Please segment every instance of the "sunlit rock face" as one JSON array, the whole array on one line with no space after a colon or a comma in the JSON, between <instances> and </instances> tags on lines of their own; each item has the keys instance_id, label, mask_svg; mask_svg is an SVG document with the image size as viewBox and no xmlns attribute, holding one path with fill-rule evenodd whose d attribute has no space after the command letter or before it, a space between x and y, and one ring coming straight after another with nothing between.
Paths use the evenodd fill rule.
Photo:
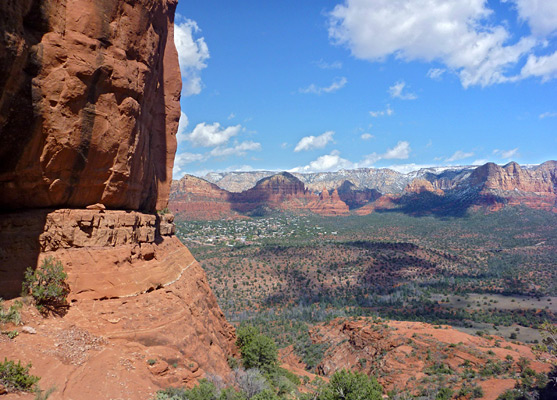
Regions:
<instances>
[{"instance_id":1,"label":"sunlit rock face","mask_svg":"<svg viewBox=\"0 0 557 400\"><path fill-rule=\"evenodd\" d=\"M100 202L110 209L128 209L150 211L166 207L171 180L173 159L176 147L175 133L178 125L181 82L177 55L173 40L175 0L5 0L0 3L0 130L0 209L11 209L53 207L81 207Z\"/></svg>"}]
</instances>

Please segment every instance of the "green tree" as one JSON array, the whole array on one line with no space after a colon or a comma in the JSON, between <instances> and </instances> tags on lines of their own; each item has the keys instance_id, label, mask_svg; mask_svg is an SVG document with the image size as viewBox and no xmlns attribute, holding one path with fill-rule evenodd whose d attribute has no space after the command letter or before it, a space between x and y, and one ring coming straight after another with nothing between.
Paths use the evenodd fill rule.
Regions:
<instances>
[{"instance_id":1,"label":"green tree","mask_svg":"<svg viewBox=\"0 0 557 400\"><path fill-rule=\"evenodd\" d=\"M244 367L247 369L255 368L267 373L275 371L278 365L278 351L275 342L268 336L260 334L257 328L250 325L246 325L239 328L237 332L237 344L240 348Z\"/></svg>"},{"instance_id":2,"label":"green tree","mask_svg":"<svg viewBox=\"0 0 557 400\"><path fill-rule=\"evenodd\" d=\"M344 369L333 374L328 384L324 385L319 394L316 400L382 400L382 388L375 378L371 377L359 372L351 372Z\"/></svg>"}]
</instances>

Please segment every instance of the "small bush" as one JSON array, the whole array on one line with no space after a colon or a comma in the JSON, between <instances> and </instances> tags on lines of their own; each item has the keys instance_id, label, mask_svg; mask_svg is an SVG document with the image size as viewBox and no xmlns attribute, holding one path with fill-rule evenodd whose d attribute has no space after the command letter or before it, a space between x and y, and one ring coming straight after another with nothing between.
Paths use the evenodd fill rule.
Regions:
<instances>
[{"instance_id":1,"label":"small bush","mask_svg":"<svg viewBox=\"0 0 557 400\"><path fill-rule=\"evenodd\" d=\"M17 364L13 361L9 360L5 358L4 362L0 362L0 383L4 385L8 391L32 391L40 378L29 374L29 370L31 367L31 363L24 367L18 360Z\"/></svg>"},{"instance_id":2,"label":"small bush","mask_svg":"<svg viewBox=\"0 0 557 400\"><path fill-rule=\"evenodd\" d=\"M0 299L0 323L12 323L18 326L21 322L20 310L22 306L22 302L16 301L10 306L8 310L3 309L3 301L4 300Z\"/></svg>"},{"instance_id":3,"label":"small bush","mask_svg":"<svg viewBox=\"0 0 557 400\"><path fill-rule=\"evenodd\" d=\"M34 298L38 310L43 313L54 312L58 313L63 309L67 307L67 296L69 293L69 288L65 280L67 276L60 261L52 257L47 257L36 271L29 267L25 273L23 288L23 295L29 294Z\"/></svg>"}]
</instances>

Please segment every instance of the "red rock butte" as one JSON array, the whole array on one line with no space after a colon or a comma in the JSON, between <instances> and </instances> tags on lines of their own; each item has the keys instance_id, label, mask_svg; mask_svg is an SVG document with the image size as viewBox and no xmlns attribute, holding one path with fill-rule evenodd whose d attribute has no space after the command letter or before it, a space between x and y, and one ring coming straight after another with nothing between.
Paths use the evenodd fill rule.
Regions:
<instances>
[{"instance_id":1,"label":"red rock butte","mask_svg":"<svg viewBox=\"0 0 557 400\"><path fill-rule=\"evenodd\" d=\"M40 376L42 388L56 386L55 399L129 398L150 400L156 390L168 386L192 385L207 373L225 376L229 373L228 357L236 354L234 329L224 318L200 265L174 235L173 215L154 212L167 208L180 110L181 79L173 31L176 0L7 0L0 3L0 185L0 297L10 299L20 295L24 272L28 267L37 268L47 256L62 262L70 289L70 306L64 317L44 319L28 305L22 311L22 319L38 333L0 342L0 355L34 365L30 373Z\"/></svg>"}]
</instances>

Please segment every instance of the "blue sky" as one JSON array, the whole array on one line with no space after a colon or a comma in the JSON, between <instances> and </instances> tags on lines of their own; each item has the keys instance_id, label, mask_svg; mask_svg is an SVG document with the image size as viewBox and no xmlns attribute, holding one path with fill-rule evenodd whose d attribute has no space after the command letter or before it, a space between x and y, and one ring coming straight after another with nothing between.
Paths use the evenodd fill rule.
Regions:
<instances>
[{"instance_id":1,"label":"blue sky","mask_svg":"<svg viewBox=\"0 0 557 400\"><path fill-rule=\"evenodd\" d=\"M531 164L557 158L557 0L325 0L319 1L189 0L179 2L176 19L175 40L179 52L183 83L182 110L174 177L179 179L185 172L201 175L208 171L265 170L323 171L362 167L391 167L405 172L422 166L479 164L490 161L501 164L513 160L523 164Z\"/></svg>"}]
</instances>

